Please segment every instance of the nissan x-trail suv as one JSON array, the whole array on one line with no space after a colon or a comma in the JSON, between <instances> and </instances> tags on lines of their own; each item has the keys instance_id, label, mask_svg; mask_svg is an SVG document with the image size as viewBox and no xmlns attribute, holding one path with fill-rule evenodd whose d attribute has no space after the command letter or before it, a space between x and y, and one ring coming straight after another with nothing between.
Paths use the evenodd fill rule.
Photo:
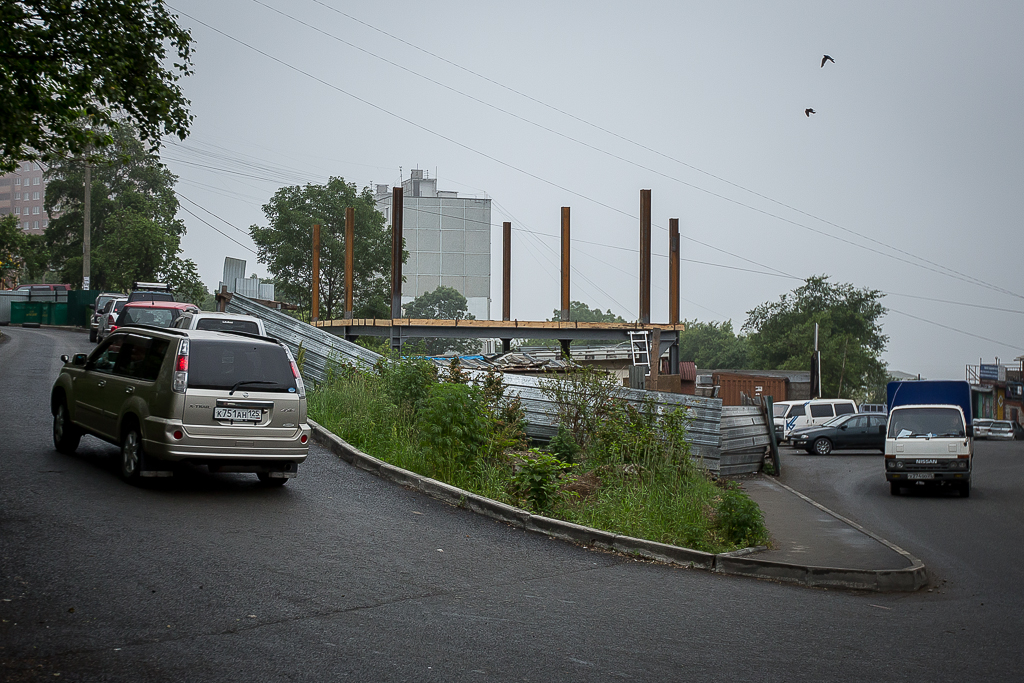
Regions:
<instances>
[{"instance_id":1,"label":"nissan x-trail suv","mask_svg":"<svg viewBox=\"0 0 1024 683\"><path fill-rule=\"evenodd\" d=\"M175 462L206 466L210 472L251 472L268 485L284 485L307 456L310 432L304 387L299 371L287 347L273 339L247 334L195 330L164 329L138 326L119 328L87 355L62 356L64 364L52 388L53 440L58 452L74 453L83 434L90 434L119 446L120 475L127 481L173 475Z\"/></svg>"}]
</instances>

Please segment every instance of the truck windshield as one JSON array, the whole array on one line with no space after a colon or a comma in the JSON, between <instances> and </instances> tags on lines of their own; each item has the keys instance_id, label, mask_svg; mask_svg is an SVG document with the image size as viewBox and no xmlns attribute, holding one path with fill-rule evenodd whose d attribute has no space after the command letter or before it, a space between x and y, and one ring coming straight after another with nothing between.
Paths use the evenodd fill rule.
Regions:
<instances>
[{"instance_id":1,"label":"truck windshield","mask_svg":"<svg viewBox=\"0 0 1024 683\"><path fill-rule=\"evenodd\" d=\"M905 438L929 438L933 437L962 438L966 435L962 417L959 411L951 408L908 408L903 410L896 410L891 413L889 423L888 438L898 439Z\"/></svg>"},{"instance_id":2,"label":"truck windshield","mask_svg":"<svg viewBox=\"0 0 1024 683\"><path fill-rule=\"evenodd\" d=\"M773 404L773 417L777 417L781 418L785 417L787 411L790 406L783 404Z\"/></svg>"}]
</instances>

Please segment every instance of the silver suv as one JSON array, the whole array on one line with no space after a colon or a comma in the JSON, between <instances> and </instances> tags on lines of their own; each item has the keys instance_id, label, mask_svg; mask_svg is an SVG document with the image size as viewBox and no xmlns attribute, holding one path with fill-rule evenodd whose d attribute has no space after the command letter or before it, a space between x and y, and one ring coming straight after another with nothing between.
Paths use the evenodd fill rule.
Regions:
<instances>
[{"instance_id":1,"label":"silver suv","mask_svg":"<svg viewBox=\"0 0 1024 683\"><path fill-rule=\"evenodd\" d=\"M265 484L282 485L297 473L297 466L307 458L309 430L304 384L288 348L273 339L248 334L126 326L113 332L89 354L61 357L64 364L52 388L53 440L57 451L70 454L76 450L83 434L89 434L120 446L120 474L126 481L173 475L173 464L182 462L206 466L210 472L252 472Z\"/></svg>"}]
</instances>

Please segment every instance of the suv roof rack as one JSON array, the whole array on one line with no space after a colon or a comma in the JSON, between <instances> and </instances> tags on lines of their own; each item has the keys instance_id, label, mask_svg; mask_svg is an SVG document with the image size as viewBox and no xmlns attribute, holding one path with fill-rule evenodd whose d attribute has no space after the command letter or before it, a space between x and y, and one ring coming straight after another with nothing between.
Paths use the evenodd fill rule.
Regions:
<instances>
[{"instance_id":1,"label":"suv roof rack","mask_svg":"<svg viewBox=\"0 0 1024 683\"><path fill-rule=\"evenodd\" d=\"M133 282L132 289L135 291L164 291L168 292L172 291L171 287L166 283L152 282Z\"/></svg>"},{"instance_id":2,"label":"suv roof rack","mask_svg":"<svg viewBox=\"0 0 1024 683\"><path fill-rule=\"evenodd\" d=\"M181 336L187 336L186 331L179 328L154 326L140 323L136 323L119 327L113 332L110 334L115 334L124 330L139 329L143 330L165 332Z\"/></svg>"}]
</instances>

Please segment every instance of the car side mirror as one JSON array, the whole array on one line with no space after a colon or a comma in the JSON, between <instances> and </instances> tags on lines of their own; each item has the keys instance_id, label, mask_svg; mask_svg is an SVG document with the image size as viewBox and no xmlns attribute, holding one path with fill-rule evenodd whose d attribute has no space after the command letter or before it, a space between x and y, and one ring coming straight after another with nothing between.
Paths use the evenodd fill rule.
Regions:
<instances>
[{"instance_id":1,"label":"car side mirror","mask_svg":"<svg viewBox=\"0 0 1024 683\"><path fill-rule=\"evenodd\" d=\"M87 361L87 354L83 353L78 353L73 356L72 361L73 365L80 366L84 366Z\"/></svg>"},{"instance_id":2,"label":"car side mirror","mask_svg":"<svg viewBox=\"0 0 1024 683\"><path fill-rule=\"evenodd\" d=\"M64 363L66 364L70 360L68 354L64 354L60 356L60 360Z\"/></svg>"},{"instance_id":3,"label":"car side mirror","mask_svg":"<svg viewBox=\"0 0 1024 683\"><path fill-rule=\"evenodd\" d=\"M973 426L969 426L967 427L966 428L966 436L968 437L972 437L973 439Z\"/></svg>"},{"instance_id":4,"label":"car side mirror","mask_svg":"<svg viewBox=\"0 0 1024 683\"><path fill-rule=\"evenodd\" d=\"M88 304L87 307L92 310L95 310L95 304Z\"/></svg>"},{"instance_id":5,"label":"car side mirror","mask_svg":"<svg viewBox=\"0 0 1024 683\"><path fill-rule=\"evenodd\" d=\"M842 430L847 430L848 426L848 425L844 423L845 424L840 425L839 429Z\"/></svg>"}]
</instances>

